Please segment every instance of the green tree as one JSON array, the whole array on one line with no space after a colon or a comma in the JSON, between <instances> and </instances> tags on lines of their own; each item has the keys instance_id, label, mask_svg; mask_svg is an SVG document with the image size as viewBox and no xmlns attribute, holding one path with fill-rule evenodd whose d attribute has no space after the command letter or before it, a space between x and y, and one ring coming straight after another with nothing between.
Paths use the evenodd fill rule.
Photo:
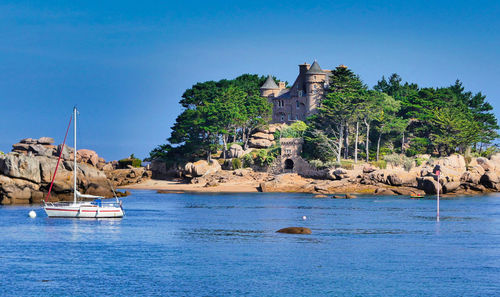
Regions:
<instances>
[{"instance_id":1,"label":"green tree","mask_svg":"<svg viewBox=\"0 0 500 297\"><path fill-rule=\"evenodd\" d=\"M433 111L434 116L431 118L430 122L432 126L432 132L429 137L440 154L441 155L448 155L452 153L457 149L462 153L464 153L466 148L477 141L479 137L480 123L475 122L472 115L465 112L461 112L455 108L447 107L438 109L437 107Z\"/></svg>"},{"instance_id":2,"label":"green tree","mask_svg":"<svg viewBox=\"0 0 500 297\"><path fill-rule=\"evenodd\" d=\"M334 137L338 140L337 161L340 162L342 149L342 145L344 141L344 137L348 137L349 132L346 128L352 120L355 113L363 103L366 97L366 87L355 73L348 68L339 66L333 71L328 91L318 110L318 115L312 119L316 120L315 129L326 130L331 130L330 137Z\"/></svg>"},{"instance_id":3,"label":"green tree","mask_svg":"<svg viewBox=\"0 0 500 297\"><path fill-rule=\"evenodd\" d=\"M376 156L376 160L379 161L380 146L381 140L383 135L394 132L402 133L406 128L405 124L407 121L397 116L397 112L398 112L401 106L400 102L395 100L392 96L382 93L382 109L377 118L376 117L378 137L377 142Z\"/></svg>"},{"instance_id":4,"label":"green tree","mask_svg":"<svg viewBox=\"0 0 500 297\"><path fill-rule=\"evenodd\" d=\"M248 136L255 127L268 122L272 111L272 106L266 99L259 96L259 89L265 80L263 76L244 74L232 80L209 81L195 84L183 93L180 103L184 109L172 127L172 133L168 140L168 145L159 146L151 152L150 157L172 158L180 161L196 159L205 156L210 160L212 154L222 144L224 155L226 154L229 137L233 135L233 142L240 135L244 142L248 142Z\"/></svg>"}]
</instances>

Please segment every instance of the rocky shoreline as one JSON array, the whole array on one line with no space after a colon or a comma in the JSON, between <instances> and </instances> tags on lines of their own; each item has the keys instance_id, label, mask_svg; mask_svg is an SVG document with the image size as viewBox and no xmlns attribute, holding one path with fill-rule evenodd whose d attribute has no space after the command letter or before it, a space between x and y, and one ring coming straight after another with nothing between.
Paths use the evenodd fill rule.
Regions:
<instances>
[{"instance_id":1,"label":"rocky shoreline","mask_svg":"<svg viewBox=\"0 0 500 297\"><path fill-rule=\"evenodd\" d=\"M13 151L7 154L0 154L0 204L4 205L13 204L24 204L39 203L46 197L56 166L62 145L53 145L54 141L51 137L43 137L39 139L26 138L13 145ZM151 172L143 168L135 168L117 169L117 162L105 162L95 151L83 149L77 151L78 172L77 181L79 189L82 193L109 197L113 197L113 187L142 182L151 177ZM61 162L55 178L50 201L67 201L73 199L73 148L65 146L61 156ZM122 196L127 193L116 193Z\"/></svg>"},{"instance_id":2,"label":"rocky shoreline","mask_svg":"<svg viewBox=\"0 0 500 297\"><path fill-rule=\"evenodd\" d=\"M159 183L133 186L133 188L168 190L186 192L224 192L228 190L233 193L238 185L245 185L240 192L292 192L309 193L321 195L350 194L400 195L409 196L413 194L434 195L439 190L444 196L467 195L473 195L497 192L500 190L500 154L495 154L489 159L481 157L474 158L467 162L462 155L453 155L439 159L430 159L406 172L403 167L393 166L384 170L367 164L356 166L351 170L340 168L334 168L324 171L323 176L314 178L306 177L293 173L274 174L267 172L256 171L249 168L233 170L222 170L217 162L209 163L203 160L188 164L182 169L174 173L182 179L177 178L174 183L166 184ZM438 164L441 168L439 184L432 168ZM153 175L155 170L153 165Z\"/></svg>"},{"instance_id":3,"label":"rocky shoreline","mask_svg":"<svg viewBox=\"0 0 500 297\"><path fill-rule=\"evenodd\" d=\"M360 164L349 170L342 168L332 168L323 170L319 176L309 177L290 172L276 173L260 168L245 168L233 170L226 170L216 161L208 162L204 160L186 164L183 168L170 172L177 177L169 181L150 179L156 170L153 162L152 172L143 167L137 169L131 166L118 170L116 161L106 162L92 150L78 150L77 155L79 171L77 183L82 193L109 197L113 195L112 186L124 189L154 189L166 192L286 192L309 193L322 197L329 195L364 194L409 196L413 194L434 195L438 190L445 196L486 194L500 191L500 154L496 154L489 158L471 158L468 162L461 154L439 159L430 159L408 171L396 165L382 170L369 164ZM39 203L46 196L62 145L54 146L52 138L44 137L40 139L24 139L13 146L13 151L7 154L0 154L0 204L22 204ZM65 147L62 153L62 160L54 182L51 201L63 201L72 199L73 151L72 147ZM438 164L441 168L439 184L432 168Z\"/></svg>"}]
</instances>

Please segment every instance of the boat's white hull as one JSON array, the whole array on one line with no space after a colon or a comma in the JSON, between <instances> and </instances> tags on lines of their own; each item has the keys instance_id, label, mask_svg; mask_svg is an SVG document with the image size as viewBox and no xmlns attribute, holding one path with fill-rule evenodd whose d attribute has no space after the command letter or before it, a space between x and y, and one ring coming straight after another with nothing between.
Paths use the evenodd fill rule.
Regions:
<instances>
[{"instance_id":1,"label":"boat's white hull","mask_svg":"<svg viewBox=\"0 0 500 297\"><path fill-rule=\"evenodd\" d=\"M45 205L44 209L48 217L61 217L84 218L121 218L124 214L123 209L119 206L101 206L101 207L93 205Z\"/></svg>"}]
</instances>

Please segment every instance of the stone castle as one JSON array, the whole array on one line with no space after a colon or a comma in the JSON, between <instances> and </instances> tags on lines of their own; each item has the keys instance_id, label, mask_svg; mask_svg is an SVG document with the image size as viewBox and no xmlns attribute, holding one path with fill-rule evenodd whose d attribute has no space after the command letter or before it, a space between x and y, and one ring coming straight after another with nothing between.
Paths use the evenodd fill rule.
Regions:
<instances>
[{"instance_id":1,"label":"stone castle","mask_svg":"<svg viewBox=\"0 0 500 297\"><path fill-rule=\"evenodd\" d=\"M322 69L315 60L312 65L305 63L299 65L299 73L295 81L291 87L287 88L284 82L277 84L270 75L260 89L262 96L267 98L273 104L272 123L290 123L294 121L300 120L304 121L309 116L315 113L317 108L324 97L325 91L328 87L332 71Z\"/></svg>"}]
</instances>

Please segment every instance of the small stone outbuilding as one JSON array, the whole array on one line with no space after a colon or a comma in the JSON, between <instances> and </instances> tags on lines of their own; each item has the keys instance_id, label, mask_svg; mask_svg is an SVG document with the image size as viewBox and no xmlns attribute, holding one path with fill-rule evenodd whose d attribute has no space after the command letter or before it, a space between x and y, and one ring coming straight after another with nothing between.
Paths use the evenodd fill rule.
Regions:
<instances>
[{"instance_id":1,"label":"small stone outbuilding","mask_svg":"<svg viewBox=\"0 0 500 297\"><path fill-rule=\"evenodd\" d=\"M302 152L303 138L280 138L281 150L281 166L280 171L283 173L297 173L301 175L308 176L315 175L316 169L314 168L306 161L300 156Z\"/></svg>"}]
</instances>

